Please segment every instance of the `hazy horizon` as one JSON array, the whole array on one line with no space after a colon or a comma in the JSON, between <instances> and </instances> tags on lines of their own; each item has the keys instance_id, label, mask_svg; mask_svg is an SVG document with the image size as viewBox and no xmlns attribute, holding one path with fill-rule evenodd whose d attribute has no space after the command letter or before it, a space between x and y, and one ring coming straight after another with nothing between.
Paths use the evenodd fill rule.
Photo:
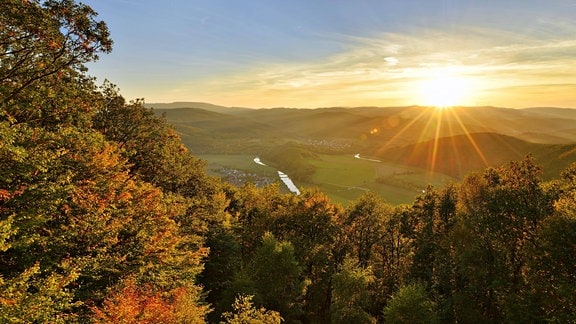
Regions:
<instances>
[{"instance_id":1,"label":"hazy horizon","mask_svg":"<svg viewBox=\"0 0 576 324\"><path fill-rule=\"evenodd\" d=\"M227 108L236 108L259 109L273 109L277 108L282 109L316 109L339 108L351 109L356 108L407 108L411 107L432 108L436 107L432 105L408 105L382 106L366 105L344 106L329 106L309 107L287 106L274 106L264 107L229 105L221 105L217 103L194 101L182 101L160 102L151 102L145 101L145 106L162 105L166 105L189 104L208 105ZM443 108L486 108L509 109L531 109L540 108L563 109L576 109L576 107L546 106L509 107L486 105L480 106L476 106L454 105L456 106L442 107ZM177 106L172 108L196 108L194 107Z\"/></svg>"},{"instance_id":2,"label":"hazy horizon","mask_svg":"<svg viewBox=\"0 0 576 324\"><path fill-rule=\"evenodd\" d=\"M165 103L178 101L205 102L226 106L259 108L270 107L292 107L307 108L345 106L489 106L515 108L538 107L576 107L576 41L573 36L576 31L576 2L567 0L541 1L434 1L414 0L391 3L373 0L351 2L342 0L306 2L302 0L283 2L212 0L159 2L155 1L85 0L108 25L115 43L113 52L88 67L90 74L117 84L127 99L142 98L151 103Z\"/></svg>"}]
</instances>

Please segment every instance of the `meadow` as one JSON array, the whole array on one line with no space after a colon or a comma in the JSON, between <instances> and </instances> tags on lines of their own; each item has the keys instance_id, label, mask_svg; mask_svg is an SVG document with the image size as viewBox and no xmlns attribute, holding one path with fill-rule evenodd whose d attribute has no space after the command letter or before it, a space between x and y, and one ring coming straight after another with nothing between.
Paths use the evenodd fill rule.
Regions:
<instances>
[{"instance_id":1,"label":"meadow","mask_svg":"<svg viewBox=\"0 0 576 324\"><path fill-rule=\"evenodd\" d=\"M407 166L386 161L380 162L369 161L355 158L350 154L319 154L316 158L309 161L316 170L309 180L304 182L295 181L297 186L301 189L312 189L316 188L325 193L331 200L344 206L357 199L369 190L378 193L383 199L392 204L410 203L429 185L439 188L456 179L439 173L432 173L421 168ZM275 182L279 182L275 167L258 165L253 160L255 156L244 154L204 154L197 156L207 162L207 170L210 174L223 177L233 169L246 174L254 174L264 178L271 178ZM280 184L282 191L287 192L283 184Z\"/></svg>"},{"instance_id":2,"label":"meadow","mask_svg":"<svg viewBox=\"0 0 576 324\"><path fill-rule=\"evenodd\" d=\"M317 188L328 195L334 202L347 205L369 191L373 191L391 204L409 203L429 185L441 188L447 183L461 180L468 174L491 166L496 167L510 161L518 161L531 154L544 171L543 178L548 180L558 178L561 171L576 159L576 113L572 109L549 108L514 109L487 107L457 107L440 112L428 107L380 107L297 109L285 108L263 109L230 108L200 103L179 103L170 105L156 104L156 114L165 114L168 122L174 125L183 142L195 155L207 162L207 172L239 185L246 181L254 181L262 185L278 181L277 170L287 173L299 188ZM253 160L258 155L269 167L258 165ZM379 162L353 158L357 153Z\"/></svg>"}]
</instances>

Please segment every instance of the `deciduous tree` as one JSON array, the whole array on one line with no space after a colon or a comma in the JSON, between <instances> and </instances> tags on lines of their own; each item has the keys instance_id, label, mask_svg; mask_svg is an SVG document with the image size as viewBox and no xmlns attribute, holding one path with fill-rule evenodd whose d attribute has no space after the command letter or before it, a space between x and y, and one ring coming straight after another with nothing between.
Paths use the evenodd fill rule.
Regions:
<instances>
[{"instance_id":1,"label":"deciduous tree","mask_svg":"<svg viewBox=\"0 0 576 324\"><path fill-rule=\"evenodd\" d=\"M370 286L374 281L374 277L370 268L361 268L353 258L347 258L344 262L340 271L333 275L333 293L331 309L331 319L332 323L376 323L376 318L369 313L371 302Z\"/></svg>"},{"instance_id":2,"label":"deciduous tree","mask_svg":"<svg viewBox=\"0 0 576 324\"><path fill-rule=\"evenodd\" d=\"M435 304L429 297L423 284L409 284L411 285L402 286L391 298L384 310L384 315L387 323L423 323L438 323L438 320L435 309Z\"/></svg>"},{"instance_id":3,"label":"deciduous tree","mask_svg":"<svg viewBox=\"0 0 576 324\"><path fill-rule=\"evenodd\" d=\"M224 314L225 323L234 324L244 324L248 323L255 324L280 324L283 320L278 312L267 310L263 307L257 308L254 307L252 301L253 296L239 296L234 303L233 308L235 312L228 312Z\"/></svg>"},{"instance_id":4,"label":"deciduous tree","mask_svg":"<svg viewBox=\"0 0 576 324\"><path fill-rule=\"evenodd\" d=\"M482 173L467 177L460 190L459 205L462 228L457 236L457 260L459 271L467 286L459 288L459 294L463 294L460 306L471 305L469 300L474 300L474 309L462 310L462 316L482 317L486 320L501 321L515 316L516 303L521 299L526 282L525 273L527 262L527 247L535 242L539 225L552 211L552 199L542 188L539 177L540 169L529 156L525 160L511 163L496 169L490 168ZM480 315L474 312L480 309Z\"/></svg>"},{"instance_id":5,"label":"deciduous tree","mask_svg":"<svg viewBox=\"0 0 576 324\"><path fill-rule=\"evenodd\" d=\"M98 54L110 52L112 44L106 24L96 20L96 12L86 5L69 0L29 1L8 0L0 2L0 97L1 119L13 122L31 122L46 123L46 119L55 120L69 120L72 115L82 120L87 120L71 109L72 104L77 111L84 111L88 108L85 104L90 94L90 90L94 90L92 79L84 77L84 64L98 59ZM79 96L63 96L64 93L72 93L71 89L88 89ZM69 105L61 105L64 100Z\"/></svg>"}]
</instances>

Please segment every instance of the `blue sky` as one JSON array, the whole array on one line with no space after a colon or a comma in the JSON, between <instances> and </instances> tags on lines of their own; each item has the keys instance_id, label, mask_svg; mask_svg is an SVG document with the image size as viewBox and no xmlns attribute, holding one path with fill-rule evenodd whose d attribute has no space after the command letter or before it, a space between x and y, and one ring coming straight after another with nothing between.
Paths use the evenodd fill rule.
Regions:
<instances>
[{"instance_id":1,"label":"blue sky","mask_svg":"<svg viewBox=\"0 0 576 324\"><path fill-rule=\"evenodd\" d=\"M112 52L89 66L91 74L117 84L127 99L145 98L147 102L200 101L229 106L260 107L294 107L426 105L487 105L511 107L551 106L576 107L576 0L484 0L443 1L429 0L267 0L90 0L83 2L94 8L108 25L115 44Z\"/></svg>"}]
</instances>

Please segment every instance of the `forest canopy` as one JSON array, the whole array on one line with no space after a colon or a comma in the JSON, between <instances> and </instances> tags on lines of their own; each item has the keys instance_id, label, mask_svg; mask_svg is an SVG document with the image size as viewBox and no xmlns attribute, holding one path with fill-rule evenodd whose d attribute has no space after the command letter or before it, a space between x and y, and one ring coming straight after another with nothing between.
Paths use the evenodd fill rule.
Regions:
<instances>
[{"instance_id":1,"label":"forest canopy","mask_svg":"<svg viewBox=\"0 0 576 324\"><path fill-rule=\"evenodd\" d=\"M108 28L90 7L72 0L4 0L0 4L0 323L219 323L288 323L575 322L576 314L576 164L565 170L562 178L547 182L541 181L541 168L529 157L465 176L464 181L441 188L429 187L410 204L393 206L371 192L345 207L332 203L323 193L309 189L300 195L282 194L277 185L258 188L251 184L239 188L206 175L203 162L183 145L175 129L140 100L127 102L113 84L97 85L84 65L113 50Z\"/></svg>"}]
</instances>

